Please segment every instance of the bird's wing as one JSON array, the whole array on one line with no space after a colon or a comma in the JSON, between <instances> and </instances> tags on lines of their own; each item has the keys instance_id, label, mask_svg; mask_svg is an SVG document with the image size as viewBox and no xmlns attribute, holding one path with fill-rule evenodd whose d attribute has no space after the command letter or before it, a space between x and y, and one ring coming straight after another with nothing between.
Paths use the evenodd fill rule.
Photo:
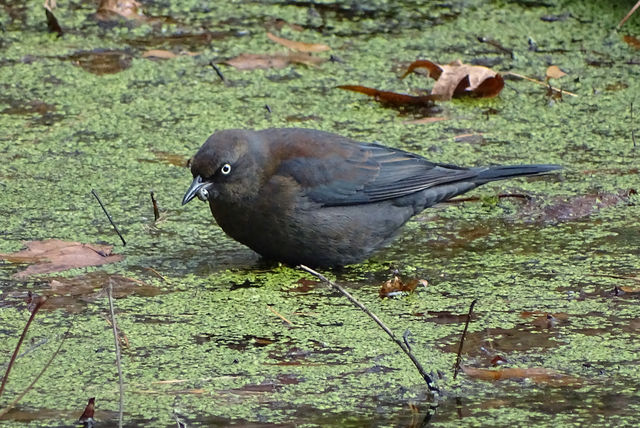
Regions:
<instances>
[{"instance_id":1,"label":"bird's wing","mask_svg":"<svg viewBox=\"0 0 640 428\"><path fill-rule=\"evenodd\" d=\"M368 203L397 198L437 186L471 179L477 175L475 170L430 162L420 156L407 152L375 144L348 144L335 151L330 150L322 156L311 156L293 157L285 160L281 163L278 174L292 177L301 187L308 198L324 206L336 206Z\"/></svg>"}]
</instances>

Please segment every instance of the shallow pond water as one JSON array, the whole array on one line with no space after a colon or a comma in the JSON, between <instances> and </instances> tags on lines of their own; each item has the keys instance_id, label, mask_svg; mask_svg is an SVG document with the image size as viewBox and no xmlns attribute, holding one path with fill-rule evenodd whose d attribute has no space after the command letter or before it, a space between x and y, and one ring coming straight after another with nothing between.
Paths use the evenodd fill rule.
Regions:
<instances>
[{"instance_id":1,"label":"shallow pond water","mask_svg":"<svg viewBox=\"0 0 640 428\"><path fill-rule=\"evenodd\" d=\"M64 35L49 34L42 2L30 0L19 6L0 1L0 254L22 250L24 241L50 239L113 244L122 262L21 279L14 277L25 266L0 261L0 364L7 364L29 315L24 301L29 291L50 297L31 325L0 402L0 411L30 384L70 328L59 355L37 383L11 411L0 417L0 426L69 426L76 421L90 397L95 397L98 426L117 426L119 387L105 286L111 278L121 336L125 426L175 426L177 418L192 426L583 426L587 425L632 426L639 424L640 286L640 222L637 136L640 52L627 36L640 37L640 16L634 16L617 32L614 27L632 5L609 2L506 2L484 1L422 2L169 1L141 3L147 19L98 19L95 1L60 2L54 11ZM222 128L313 127L413 151L436 161L470 166L497 163L562 163L562 174L490 184L468 194L478 199L429 208L405 226L395 242L364 263L323 272L346 287L401 337L406 330L412 350L443 391L434 401L413 365L373 322L341 296L298 269L266 262L222 233L204 204L179 205L192 177L184 165L211 132ZM350 84L414 94L434 84L421 74L398 78L415 58L447 63L456 59L544 81L547 67L556 64L568 75L551 83L578 96L549 97L546 86L510 77L498 98L443 101L434 109L397 111L335 86ZM267 30L288 39L329 45L332 51L314 54L327 60L316 66L293 64L281 69L240 71L222 62L243 53L287 53L266 37ZM453 366L468 306L478 299L462 355L465 366L543 368L573 381L552 382L553 376L486 381L461 373L453 380ZM428 285L399 298L380 299L379 287L397 271L404 278L427 279ZM90 191L98 191L128 242L123 247ZM149 193L153 189L162 217L155 223ZM427 114L445 119L422 124L406 124ZM501 193L527 197L498 198ZM66 285L52 286L51 277Z\"/></svg>"}]
</instances>

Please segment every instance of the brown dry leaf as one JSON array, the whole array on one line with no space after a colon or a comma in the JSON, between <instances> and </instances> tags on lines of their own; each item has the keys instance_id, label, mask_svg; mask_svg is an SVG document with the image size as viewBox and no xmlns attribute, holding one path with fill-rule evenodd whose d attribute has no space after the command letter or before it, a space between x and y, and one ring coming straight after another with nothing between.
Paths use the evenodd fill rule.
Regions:
<instances>
[{"instance_id":1,"label":"brown dry leaf","mask_svg":"<svg viewBox=\"0 0 640 428\"><path fill-rule=\"evenodd\" d=\"M554 223L578 220L591 215L603 209L615 206L622 203L627 203L630 195L637 193L634 189L630 189L616 193L599 193L575 196L567 198L555 197L547 201L547 205L541 206L539 202L532 200L519 211L518 216L528 222Z\"/></svg>"},{"instance_id":2,"label":"brown dry leaf","mask_svg":"<svg viewBox=\"0 0 640 428\"><path fill-rule=\"evenodd\" d=\"M114 18L114 16L120 16L128 19L141 20L147 19L140 9L141 4L134 0L101 0L99 4L96 16L99 20L108 20Z\"/></svg>"},{"instance_id":3,"label":"brown dry leaf","mask_svg":"<svg viewBox=\"0 0 640 428\"><path fill-rule=\"evenodd\" d=\"M27 263L32 264L26 269L15 274L16 278L24 278L31 275L64 271L68 269L101 265L120 261L124 257L120 255L111 255L112 245L89 244L53 239L41 241L30 241L25 243L27 249L10 254L4 254L0 253L0 257L13 263Z\"/></svg>"},{"instance_id":4,"label":"brown dry leaf","mask_svg":"<svg viewBox=\"0 0 640 428\"><path fill-rule=\"evenodd\" d=\"M88 402L82 414L79 418L78 421L85 424L90 423L90 420L93 421L94 414L95 408L95 397L93 397L88 399Z\"/></svg>"},{"instance_id":5,"label":"brown dry leaf","mask_svg":"<svg viewBox=\"0 0 640 428\"><path fill-rule=\"evenodd\" d=\"M47 310L55 310L61 308L70 313L78 313L85 309L88 303L104 298L104 290L105 284L112 283L114 299L134 295L144 297L152 297L163 293L162 289L145 283L137 279L115 274L109 274L103 271L95 271L83 275L70 278L66 277L57 277L51 278L49 283L50 289L41 290L43 295L48 298Z\"/></svg>"},{"instance_id":6,"label":"brown dry leaf","mask_svg":"<svg viewBox=\"0 0 640 428\"><path fill-rule=\"evenodd\" d=\"M460 367L465 374L473 378L482 380L491 381L510 379L530 379L534 382L540 384L545 384L551 386L579 386L580 380L576 378L550 369L540 368L513 368L491 369L486 369L470 367L461 365Z\"/></svg>"},{"instance_id":7,"label":"brown dry leaf","mask_svg":"<svg viewBox=\"0 0 640 428\"><path fill-rule=\"evenodd\" d=\"M437 79L431 91L431 96L438 100L450 100L451 98L466 95L472 95L476 97L494 97L498 95L504 86L504 81L501 75L491 69L481 66L477 66L465 64L458 60L446 65L442 65L426 60L417 60L410 64L402 78L420 68L424 68L428 70L430 77Z\"/></svg>"},{"instance_id":8,"label":"brown dry leaf","mask_svg":"<svg viewBox=\"0 0 640 428\"><path fill-rule=\"evenodd\" d=\"M332 48L325 44L319 44L300 42L290 40L279 37L267 31L267 37L271 40L288 48L296 51L309 53L314 52L321 52L328 51Z\"/></svg>"},{"instance_id":9,"label":"brown dry leaf","mask_svg":"<svg viewBox=\"0 0 640 428\"><path fill-rule=\"evenodd\" d=\"M380 289L379 294L381 298L390 297L396 295L400 293L409 293L413 292L418 285L428 286L428 282L423 279L412 279L405 282L401 280L398 276L394 276L393 278L385 282Z\"/></svg>"},{"instance_id":10,"label":"brown dry leaf","mask_svg":"<svg viewBox=\"0 0 640 428\"><path fill-rule=\"evenodd\" d=\"M97 75L110 74L114 74L122 71L130 67L132 58L130 54L124 51L99 50L89 51L80 51L72 54L66 57L75 65L80 67L86 71Z\"/></svg>"},{"instance_id":11,"label":"brown dry leaf","mask_svg":"<svg viewBox=\"0 0 640 428\"><path fill-rule=\"evenodd\" d=\"M551 315L556 318L560 320L568 320L569 317L567 313L550 313L542 311L522 311L520 315L522 319L523 318L527 318L544 316Z\"/></svg>"},{"instance_id":12,"label":"brown dry leaf","mask_svg":"<svg viewBox=\"0 0 640 428\"><path fill-rule=\"evenodd\" d=\"M172 52L167 50L152 49L144 52L142 55L143 58L147 58L152 57L164 59L169 59L177 57L178 55Z\"/></svg>"},{"instance_id":13,"label":"brown dry leaf","mask_svg":"<svg viewBox=\"0 0 640 428\"><path fill-rule=\"evenodd\" d=\"M430 95L422 96L414 96L405 94L401 94L388 91L383 91L358 85L341 85L337 88L352 91L362 93L375 98L375 100L385 104L396 106L432 106L434 98Z\"/></svg>"},{"instance_id":14,"label":"brown dry leaf","mask_svg":"<svg viewBox=\"0 0 640 428\"><path fill-rule=\"evenodd\" d=\"M640 49L640 40L637 38L633 36L629 35L625 35L623 38L624 42L628 44L631 47L636 49Z\"/></svg>"},{"instance_id":15,"label":"brown dry leaf","mask_svg":"<svg viewBox=\"0 0 640 428\"><path fill-rule=\"evenodd\" d=\"M299 64L303 64L309 66L316 66L326 61L324 58L314 57L306 54L298 53L286 54L241 54L229 60L223 61L224 64L230 65L240 70L269 69L273 68L280 69L294 63Z\"/></svg>"},{"instance_id":16,"label":"brown dry leaf","mask_svg":"<svg viewBox=\"0 0 640 428\"><path fill-rule=\"evenodd\" d=\"M152 151L153 155L155 156L157 160L163 163L179 167L188 167L189 159L182 154L177 154L164 151Z\"/></svg>"},{"instance_id":17,"label":"brown dry leaf","mask_svg":"<svg viewBox=\"0 0 640 428\"><path fill-rule=\"evenodd\" d=\"M50 280L51 293L42 293L47 296L59 295L72 296L89 296L97 290L101 290L105 285L111 282L113 290L113 295L116 299L132 295L147 297L152 297L161 294L162 290L137 279L123 276L118 274L111 274L101 271L95 271L80 276L68 278L64 277L55 277Z\"/></svg>"},{"instance_id":18,"label":"brown dry leaf","mask_svg":"<svg viewBox=\"0 0 640 428\"><path fill-rule=\"evenodd\" d=\"M546 79L555 79L560 78L567 75L566 73L561 70L558 66L554 65L547 67L546 74Z\"/></svg>"},{"instance_id":19,"label":"brown dry leaf","mask_svg":"<svg viewBox=\"0 0 640 428\"><path fill-rule=\"evenodd\" d=\"M620 286L619 288L626 293L640 293L640 288L638 287L624 286Z\"/></svg>"},{"instance_id":20,"label":"brown dry leaf","mask_svg":"<svg viewBox=\"0 0 640 428\"><path fill-rule=\"evenodd\" d=\"M556 327L559 323L561 324L566 323L569 318L568 313L550 313L542 311L524 311L520 313L522 318L533 318L530 323L534 326L541 329L552 329Z\"/></svg>"},{"instance_id":21,"label":"brown dry leaf","mask_svg":"<svg viewBox=\"0 0 640 428\"><path fill-rule=\"evenodd\" d=\"M410 120L402 122L404 124L412 124L416 125L421 124L428 124L450 119L447 117L423 117L423 118L412 120Z\"/></svg>"}]
</instances>

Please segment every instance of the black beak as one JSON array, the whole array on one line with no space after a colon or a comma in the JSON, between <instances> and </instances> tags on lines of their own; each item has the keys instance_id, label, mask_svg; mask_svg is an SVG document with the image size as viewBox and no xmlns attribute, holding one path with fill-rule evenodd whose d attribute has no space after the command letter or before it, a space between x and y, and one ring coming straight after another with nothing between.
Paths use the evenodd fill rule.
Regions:
<instances>
[{"instance_id":1,"label":"black beak","mask_svg":"<svg viewBox=\"0 0 640 428\"><path fill-rule=\"evenodd\" d=\"M185 205L197 196L202 200L205 201L208 199L208 192L207 188L209 187L211 183L203 182L202 178L198 174L194 179L184 196L182 201L182 205Z\"/></svg>"}]
</instances>

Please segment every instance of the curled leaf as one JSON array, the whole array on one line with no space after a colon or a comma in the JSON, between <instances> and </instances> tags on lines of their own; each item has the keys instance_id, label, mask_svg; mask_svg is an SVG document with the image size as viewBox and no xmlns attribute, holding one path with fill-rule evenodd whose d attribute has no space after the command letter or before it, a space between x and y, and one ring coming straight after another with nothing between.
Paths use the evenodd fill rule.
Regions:
<instances>
[{"instance_id":1,"label":"curled leaf","mask_svg":"<svg viewBox=\"0 0 640 428\"><path fill-rule=\"evenodd\" d=\"M376 89L358 85L341 85L337 88L352 91L362 93L375 98L375 100L385 104L396 106L405 106L409 105L416 106L432 106L434 98L430 95L422 96L414 96L410 95L378 90Z\"/></svg>"},{"instance_id":2,"label":"curled leaf","mask_svg":"<svg viewBox=\"0 0 640 428\"><path fill-rule=\"evenodd\" d=\"M140 20L145 20L146 18L140 8L141 4L134 0L101 0L99 4L96 16L99 20L108 20L114 17L123 17L127 19Z\"/></svg>"},{"instance_id":3,"label":"curled leaf","mask_svg":"<svg viewBox=\"0 0 640 428\"><path fill-rule=\"evenodd\" d=\"M417 60L410 64L407 70L402 77L403 78L418 69L423 68L427 69L430 77L437 81L431 91L431 95L434 99L441 100L450 100L451 98L466 95L471 95L477 97L494 97L498 95L504 86L504 81L501 75L487 67L465 64L458 60L446 65L442 65L426 60Z\"/></svg>"},{"instance_id":4,"label":"curled leaf","mask_svg":"<svg viewBox=\"0 0 640 428\"><path fill-rule=\"evenodd\" d=\"M391 279L386 281L382 286L379 292L380 297L382 298L395 296L399 294L405 293L409 293L413 292L418 285L428 286L428 282L423 279L411 279L407 281L402 281L399 276L395 276Z\"/></svg>"}]
</instances>

